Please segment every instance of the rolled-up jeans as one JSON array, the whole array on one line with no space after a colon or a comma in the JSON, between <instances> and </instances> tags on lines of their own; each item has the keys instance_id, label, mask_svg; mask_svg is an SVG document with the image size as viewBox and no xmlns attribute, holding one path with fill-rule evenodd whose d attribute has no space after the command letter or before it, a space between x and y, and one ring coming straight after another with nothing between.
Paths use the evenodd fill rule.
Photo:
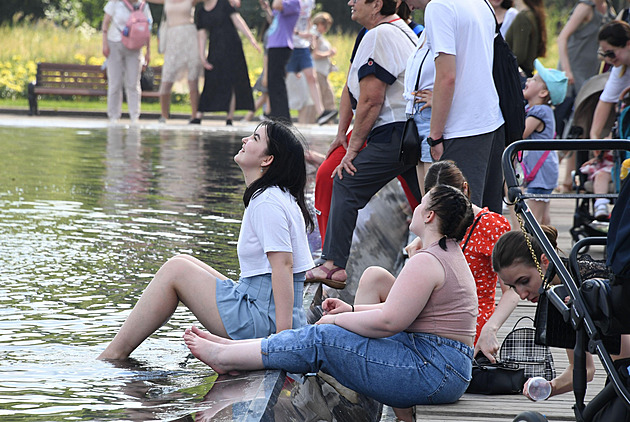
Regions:
<instances>
[{"instance_id":1,"label":"rolled-up jeans","mask_svg":"<svg viewBox=\"0 0 630 422\"><path fill-rule=\"evenodd\" d=\"M316 373L320 370L332 376L345 386L389 406L404 408L419 404L441 404L456 402L465 391L471 379L473 349L464 343L431 334L402 332L387 338L367 338L334 325L309 325L296 330L286 330L262 340L261 349L263 363L266 369L281 369L293 373Z\"/></svg>"}]
</instances>

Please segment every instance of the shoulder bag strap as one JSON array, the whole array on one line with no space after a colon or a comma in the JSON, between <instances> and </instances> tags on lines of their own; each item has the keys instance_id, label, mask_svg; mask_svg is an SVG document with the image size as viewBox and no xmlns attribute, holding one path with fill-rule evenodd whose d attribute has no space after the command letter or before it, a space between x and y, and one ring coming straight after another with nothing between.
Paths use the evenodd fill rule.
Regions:
<instances>
[{"instance_id":1,"label":"shoulder bag strap","mask_svg":"<svg viewBox=\"0 0 630 422\"><path fill-rule=\"evenodd\" d=\"M417 92L419 85L419 81L421 74L421 70L426 59L430 51L428 49L422 60L418 70L417 81L416 79L415 87L414 91Z\"/></svg>"},{"instance_id":2,"label":"shoulder bag strap","mask_svg":"<svg viewBox=\"0 0 630 422\"><path fill-rule=\"evenodd\" d=\"M534 167L530 173L527 173L526 169L523 163L521 163L522 169L523 167L524 177L526 181L531 182L535 177L537 173L544 163L546 159L550 153L550 151L545 151L545 152L539 159Z\"/></svg>"},{"instance_id":3,"label":"shoulder bag strap","mask_svg":"<svg viewBox=\"0 0 630 422\"><path fill-rule=\"evenodd\" d=\"M484 1L490 9L493 15L495 22L495 34L498 34L500 31L500 26L497 19L496 20L496 15L493 8L492 7L487 0L484 0Z\"/></svg>"},{"instance_id":4,"label":"shoulder bag strap","mask_svg":"<svg viewBox=\"0 0 630 422\"><path fill-rule=\"evenodd\" d=\"M480 218L489 213L485 212L483 213L481 213L475 220L471 227L468 235L464 244L461 249L463 253L465 249L476 226L480 220Z\"/></svg>"},{"instance_id":5,"label":"shoulder bag strap","mask_svg":"<svg viewBox=\"0 0 630 422\"><path fill-rule=\"evenodd\" d=\"M407 36L407 38L411 41L414 46L417 46L417 36L415 41L414 39L413 39L401 28L389 21L385 21L387 22L383 22L380 24L378 25L385 24L389 24L397 28ZM397 20L399 19L394 19Z\"/></svg>"}]
</instances>

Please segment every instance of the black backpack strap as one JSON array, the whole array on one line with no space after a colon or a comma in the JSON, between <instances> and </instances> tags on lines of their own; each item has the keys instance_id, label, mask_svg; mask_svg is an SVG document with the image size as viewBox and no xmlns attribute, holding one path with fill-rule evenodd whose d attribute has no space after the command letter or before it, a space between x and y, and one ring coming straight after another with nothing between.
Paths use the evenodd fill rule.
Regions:
<instances>
[{"instance_id":1,"label":"black backpack strap","mask_svg":"<svg viewBox=\"0 0 630 422\"><path fill-rule=\"evenodd\" d=\"M468 235L464 244L461 249L462 249L462 252L464 252L467 245L474 230L476 226L480 220L480 218L489 213L485 212L483 213L481 213L475 220L472 225Z\"/></svg>"},{"instance_id":2,"label":"black backpack strap","mask_svg":"<svg viewBox=\"0 0 630 422\"><path fill-rule=\"evenodd\" d=\"M487 0L484 0L484 1L490 9L493 15L495 22L495 33L497 33L497 35L500 31L500 23L499 25L497 18L496 20L496 15L493 8L492 7Z\"/></svg>"}]
</instances>

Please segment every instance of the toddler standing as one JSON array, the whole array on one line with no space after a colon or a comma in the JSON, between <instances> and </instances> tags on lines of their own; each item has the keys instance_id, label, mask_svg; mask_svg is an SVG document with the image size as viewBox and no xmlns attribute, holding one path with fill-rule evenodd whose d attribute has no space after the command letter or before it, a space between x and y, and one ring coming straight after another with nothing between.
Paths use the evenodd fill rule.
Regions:
<instances>
[{"instance_id":1,"label":"toddler standing","mask_svg":"<svg viewBox=\"0 0 630 422\"><path fill-rule=\"evenodd\" d=\"M555 121L552 108L549 104L554 106L561 103L566 95L568 81L564 72L554 69L545 68L537 59L533 62L537 73L527 80L523 93L524 97L527 102L525 128L522 139L541 140L548 140L555 138ZM559 164L556 151L524 151L521 163L524 176L524 185L528 194L550 194L557 185ZM550 225L549 199L528 199L528 206L539 223L545 225Z\"/></svg>"},{"instance_id":2,"label":"toddler standing","mask_svg":"<svg viewBox=\"0 0 630 422\"><path fill-rule=\"evenodd\" d=\"M325 115L332 114L332 118L337 114L334 94L331 86L328 80L328 75L335 68L331 62L330 58L336 54L336 49L330 45L329 41L323 36L330 28L334 20L328 12L319 12L312 17L314 41L312 54L323 105ZM326 123L322 120L322 122L320 124Z\"/></svg>"}]
</instances>

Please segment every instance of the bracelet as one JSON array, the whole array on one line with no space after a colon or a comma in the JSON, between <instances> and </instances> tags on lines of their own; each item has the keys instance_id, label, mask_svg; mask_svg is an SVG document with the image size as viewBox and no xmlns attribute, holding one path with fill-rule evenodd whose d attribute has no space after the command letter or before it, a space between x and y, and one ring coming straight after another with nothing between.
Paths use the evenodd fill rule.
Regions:
<instances>
[{"instance_id":1,"label":"bracelet","mask_svg":"<svg viewBox=\"0 0 630 422\"><path fill-rule=\"evenodd\" d=\"M355 312L354 305L351 305L352 309L351 313L352 312Z\"/></svg>"}]
</instances>

